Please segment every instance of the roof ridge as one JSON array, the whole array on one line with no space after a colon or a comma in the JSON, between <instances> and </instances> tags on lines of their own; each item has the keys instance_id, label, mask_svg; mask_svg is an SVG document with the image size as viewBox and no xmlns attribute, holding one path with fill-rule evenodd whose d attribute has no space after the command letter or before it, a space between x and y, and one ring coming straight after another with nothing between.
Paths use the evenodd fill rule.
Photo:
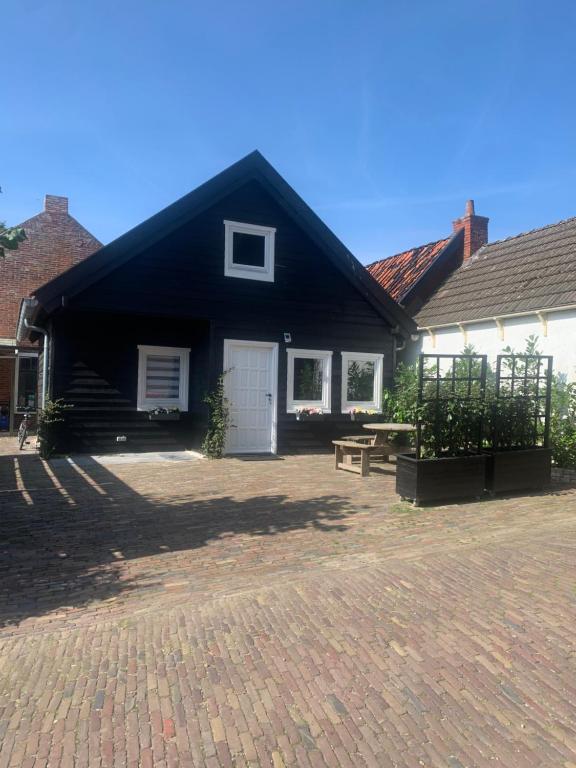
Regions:
<instances>
[{"instance_id":1,"label":"roof ridge","mask_svg":"<svg viewBox=\"0 0 576 768\"><path fill-rule=\"evenodd\" d=\"M382 262L387 261L411 251L421 250L422 249L446 240L450 239L452 235L447 235L449 236L441 237L436 240L416 246L410 247L389 256L387 256L365 265L366 268L373 266Z\"/></svg>"},{"instance_id":2,"label":"roof ridge","mask_svg":"<svg viewBox=\"0 0 576 768\"><path fill-rule=\"evenodd\" d=\"M553 223L534 228L520 233L486 243L475 255L479 254L480 251L493 245L505 242L541 231L555 227L569 222L576 221L576 215Z\"/></svg>"}]
</instances>

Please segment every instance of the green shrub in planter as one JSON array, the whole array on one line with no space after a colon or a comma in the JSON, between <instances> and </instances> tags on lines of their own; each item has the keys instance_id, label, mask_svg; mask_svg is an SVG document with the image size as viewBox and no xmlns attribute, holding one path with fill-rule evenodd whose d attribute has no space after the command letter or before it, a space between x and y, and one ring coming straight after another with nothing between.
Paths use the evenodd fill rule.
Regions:
<instances>
[{"instance_id":1,"label":"green shrub in planter","mask_svg":"<svg viewBox=\"0 0 576 768\"><path fill-rule=\"evenodd\" d=\"M509 350L497 358L495 387L490 405L488 425L489 445L486 482L486 489L493 493L538 490L550 485L552 452L549 445L550 411L552 375L552 357L540 355L535 349L536 341L534 337L528 340L527 353L518 355Z\"/></svg>"},{"instance_id":2,"label":"green shrub in planter","mask_svg":"<svg viewBox=\"0 0 576 768\"><path fill-rule=\"evenodd\" d=\"M479 497L484 493L486 456L482 454L483 422L485 415L485 386L487 366L486 357L466 353L462 355L439 356L420 355L417 388L417 401L410 414L417 425L416 453L397 455L396 490L402 497L412 499L417 503L439 502L468 497Z\"/></svg>"},{"instance_id":3,"label":"green shrub in planter","mask_svg":"<svg viewBox=\"0 0 576 768\"><path fill-rule=\"evenodd\" d=\"M403 497L413 499L417 504L479 497L484 493L486 456L478 451L484 411L484 403L453 396L434 403L427 403L420 409L419 424L420 437L418 454L401 454L397 456L396 469L396 492Z\"/></svg>"},{"instance_id":4,"label":"green shrub in planter","mask_svg":"<svg viewBox=\"0 0 576 768\"><path fill-rule=\"evenodd\" d=\"M58 451L62 441L65 422L65 412L74 406L65 403L63 399L56 400L47 400L43 408L38 412L38 434L39 450L40 456L44 459L49 459Z\"/></svg>"}]
</instances>

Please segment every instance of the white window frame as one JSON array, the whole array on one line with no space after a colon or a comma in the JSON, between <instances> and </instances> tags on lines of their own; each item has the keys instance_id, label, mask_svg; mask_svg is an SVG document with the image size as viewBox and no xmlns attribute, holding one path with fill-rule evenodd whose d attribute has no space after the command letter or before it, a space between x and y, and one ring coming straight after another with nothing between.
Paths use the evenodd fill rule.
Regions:
<instances>
[{"instance_id":1,"label":"white window frame","mask_svg":"<svg viewBox=\"0 0 576 768\"><path fill-rule=\"evenodd\" d=\"M384 355L377 353L355 352L342 352L342 384L341 407L342 413L348 413L352 410L358 408L369 410L374 410L380 413L382 408L383 366ZM347 399L348 381L348 364L353 361L374 363L374 388L372 401L350 401Z\"/></svg>"},{"instance_id":2,"label":"white window frame","mask_svg":"<svg viewBox=\"0 0 576 768\"><path fill-rule=\"evenodd\" d=\"M301 408L316 408L320 410L324 413L331 413L331 391L332 369L332 351L323 350L299 349L287 348L287 413L294 413ZM294 386L294 358L317 359L323 359L322 396L321 401L308 401L296 400L293 398Z\"/></svg>"},{"instance_id":3,"label":"white window frame","mask_svg":"<svg viewBox=\"0 0 576 768\"><path fill-rule=\"evenodd\" d=\"M276 228L227 220L224 220L225 234L225 276L245 279L274 282L275 243ZM233 256L233 247L234 233L246 234L264 237L264 267L239 264L234 263Z\"/></svg>"},{"instance_id":4,"label":"white window frame","mask_svg":"<svg viewBox=\"0 0 576 768\"><path fill-rule=\"evenodd\" d=\"M18 405L18 395L20 372L20 359L25 358L35 358L39 359L39 353L35 352L23 352L17 351L15 358L14 389L13 401L14 403L14 414L22 414L27 410L25 405L22 409ZM38 375L37 376L37 380L36 401L37 405L35 409L30 412L34 413L37 412L40 401ZM37 375L39 372L39 366L38 368Z\"/></svg>"},{"instance_id":5,"label":"white window frame","mask_svg":"<svg viewBox=\"0 0 576 768\"><path fill-rule=\"evenodd\" d=\"M181 348L165 346L138 345L138 383L137 410L150 410L157 407L168 408L176 408L184 412L188 411L189 381L189 364L190 348ZM180 369L179 392L178 400L170 398L147 398L145 394L146 390L146 360L149 355L171 355L180 357Z\"/></svg>"}]
</instances>

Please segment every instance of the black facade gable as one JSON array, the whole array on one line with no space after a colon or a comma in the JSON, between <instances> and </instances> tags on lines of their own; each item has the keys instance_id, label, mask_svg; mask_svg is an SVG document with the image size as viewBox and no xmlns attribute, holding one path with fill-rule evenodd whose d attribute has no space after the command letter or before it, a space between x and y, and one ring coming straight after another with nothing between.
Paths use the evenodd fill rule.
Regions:
<instances>
[{"instance_id":1,"label":"black facade gable","mask_svg":"<svg viewBox=\"0 0 576 768\"><path fill-rule=\"evenodd\" d=\"M126 289L130 289L129 262L138 256L141 262L137 271L151 269L148 278L153 280L151 256L156 246L161 246L165 261L165 270L176 269L172 275L163 274L163 283L178 288L184 275L178 273L178 267L170 263L170 244L175 245L181 232L188 232L191 224L197 219L210 219L210 209L218 209L218 203L243 193L247 202L253 201L244 218L255 223L275 226L273 221L254 221L257 186L299 227L318 253L322 253L332 273L339 273L338 290L344 294L343 281L353 286L366 303L398 333L406 337L416 331L416 326L406 313L393 301L338 239L258 152L253 152L203 185L101 249L88 259L37 290L35 294L41 314L48 315L63 305L78 306L87 301L89 307L96 308L98 292L111 282L106 278L114 276L112 281L119 290L123 282ZM321 281L317 268L309 273L305 267L300 279L301 299L322 305L321 293L335 289L331 280ZM186 278L201 283L203 259L195 259L192 268L199 271L193 276L186 267ZM238 284L253 282L230 278L230 289L248 294L251 290ZM109 293L101 302L99 309L118 309ZM176 314L176 304L166 296L165 314ZM157 311L162 312L162 298L157 295ZM282 265L278 265L278 280L282 282ZM124 301L123 308L138 311L137 306L127 307ZM222 260L218 257L218 269L223 268ZM125 293L129 300L132 292ZM145 310L151 309L148 301Z\"/></svg>"},{"instance_id":2,"label":"black facade gable","mask_svg":"<svg viewBox=\"0 0 576 768\"><path fill-rule=\"evenodd\" d=\"M263 187L258 181L251 180L169 234L161 241L151 245L72 297L68 297L66 305L69 310L143 314L169 317L210 318L229 322L252 319L255 323L277 321L288 330L308 322L339 323L343 317L354 317L367 324L389 330L391 326L325 253ZM270 282L226 276L224 264L225 221L231 220L275 229L275 253L274 280Z\"/></svg>"}]
</instances>

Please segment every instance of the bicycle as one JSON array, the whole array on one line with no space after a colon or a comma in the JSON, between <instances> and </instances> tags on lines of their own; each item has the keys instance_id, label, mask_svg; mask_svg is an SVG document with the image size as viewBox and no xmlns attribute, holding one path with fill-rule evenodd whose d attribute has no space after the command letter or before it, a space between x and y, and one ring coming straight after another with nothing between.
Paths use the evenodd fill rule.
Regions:
<instances>
[{"instance_id":1,"label":"bicycle","mask_svg":"<svg viewBox=\"0 0 576 768\"><path fill-rule=\"evenodd\" d=\"M18 434L18 439L19 449L22 451L27 440L28 434L28 428L30 419L30 415L29 411L25 411L23 417L22 421L19 427Z\"/></svg>"}]
</instances>

